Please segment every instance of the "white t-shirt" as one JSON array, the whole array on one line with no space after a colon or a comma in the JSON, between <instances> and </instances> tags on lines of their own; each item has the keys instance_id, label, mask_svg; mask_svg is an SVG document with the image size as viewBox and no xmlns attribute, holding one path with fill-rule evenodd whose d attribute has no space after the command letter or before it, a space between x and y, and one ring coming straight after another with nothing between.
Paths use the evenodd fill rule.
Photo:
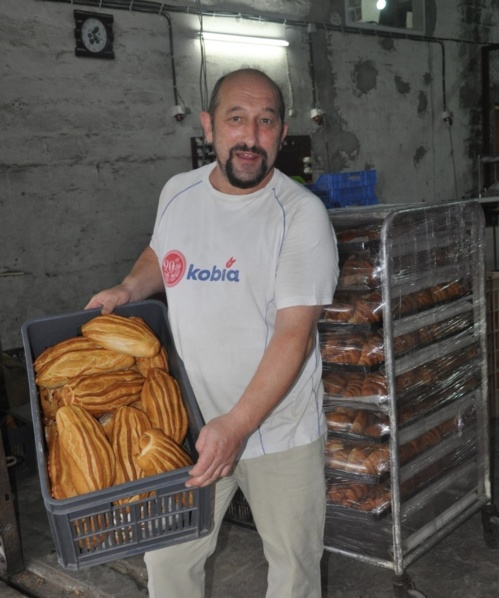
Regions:
<instances>
[{"instance_id":1,"label":"white t-shirt","mask_svg":"<svg viewBox=\"0 0 499 598\"><path fill-rule=\"evenodd\" d=\"M237 402L254 374L273 333L276 311L284 307L322 305L331 303L338 275L336 240L325 207L317 197L276 169L266 188L247 195L228 195L215 190L208 179L214 163L199 169L175 176L167 182L161 194L151 247L157 255L164 279L171 327L176 347L183 361L205 422L225 413ZM249 458L313 442L326 431L322 406L321 359L317 342L316 347L290 391L247 442L241 458Z\"/></svg>"}]
</instances>

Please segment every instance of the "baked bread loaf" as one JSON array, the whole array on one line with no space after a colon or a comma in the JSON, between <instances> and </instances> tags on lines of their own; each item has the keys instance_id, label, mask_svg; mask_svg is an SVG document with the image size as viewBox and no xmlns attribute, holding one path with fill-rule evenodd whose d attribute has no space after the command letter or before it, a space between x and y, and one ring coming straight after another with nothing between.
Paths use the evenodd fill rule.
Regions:
<instances>
[{"instance_id":1,"label":"baked bread loaf","mask_svg":"<svg viewBox=\"0 0 499 598\"><path fill-rule=\"evenodd\" d=\"M78 337L72 337L45 349L35 360L33 364L34 370L37 373L50 361L66 353L73 351L79 351L85 349L97 349L102 347L90 339L80 336Z\"/></svg>"},{"instance_id":2,"label":"baked bread loaf","mask_svg":"<svg viewBox=\"0 0 499 598\"><path fill-rule=\"evenodd\" d=\"M167 436L160 430L156 428L152 428L143 434L139 440L140 452L136 457L136 461L146 475L155 475L164 472L171 471L191 465L192 461L189 454L171 438Z\"/></svg>"},{"instance_id":3,"label":"baked bread loaf","mask_svg":"<svg viewBox=\"0 0 499 598\"><path fill-rule=\"evenodd\" d=\"M63 462L68 464L70 478L78 495L96 491L111 486L115 476L115 457L111 445L102 428L94 417L81 407L73 405L66 405L59 408L56 415L57 429L60 441Z\"/></svg>"},{"instance_id":4,"label":"baked bread loaf","mask_svg":"<svg viewBox=\"0 0 499 598\"><path fill-rule=\"evenodd\" d=\"M117 409L115 416L111 439L111 443L116 459L116 473L114 481L115 485L143 478L145 474L136 461L136 457L140 450L139 440L144 433L151 428L151 422L145 413L133 407L124 406Z\"/></svg>"},{"instance_id":5,"label":"baked bread loaf","mask_svg":"<svg viewBox=\"0 0 499 598\"><path fill-rule=\"evenodd\" d=\"M114 426L114 422L116 411L111 411L105 413L98 417L98 422L102 427L105 433L107 438L111 441L112 437L112 431Z\"/></svg>"},{"instance_id":6,"label":"baked bread loaf","mask_svg":"<svg viewBox=\"0 0 499 598\"><path fill-rule=\"evenodd\" d=\"M141 402L141 407L150 419L153 428L158 428L180 445L184 442L188 428L188 419L177 381L169 374L163 370L158 368L152 368L145 380L140 398Z\"/></svg>"},{"instance_id":7,"label":"baked bread loaf","mask_svg":"<svg viewBox=\"0 0 499 598\"><path fill-rule=\"evenodd\" d=\"M161 345L159 340L152 330L142 318L134 317L126 317L115 314L98 316L85 323L81 328L82 335L96 342L101 346L110 350L115 351L137 357L153 357L160 351Z\"/></svg>"},{"instance_id":8,"label":"baked bread loaf","mask_svg":"<svg viewBox=\"0 0 499 598\"><path fill-rule=\"evenodd\" d=\"M43 387L53 389L67 384L70 380L80 376L131 368L135 363L135 359L133 356L102 348L95 348L93 349L83 349L62 353L41 367L36 378L37 385Z\"/></svg>"},{"instance_id":9,"label":"baked bread loaf","mask_svg":"<svg viewBox=\"0 0 499 598\"><path fill-rule=\"evenodd\" d=\"M60 438L54 425L55 432L51 437L49 444L48 473L50 484L52 497L59 500L70 498L78 494L71 479L70 470L70 465L65 459L65 452L61 451Z\"/></svg>"},{"instance_id":10,"label":"baked bread loaf","mask_svg":"<svg viewBox=\"0 0 499 598\"><path fill-rule=\"evenodd\" d=\"M128 405L140 399L145 378L140 373L134 370L120 370L122 371L107 372L79 377L69 382L61 388L60 393L63 404L68 405L79 405L96 417L112 411L123 405Z\"/></svg>"},{"instance_id":11,"label":"baked bread loaf","mask_svg":"<svg viewBox=\"0 0 499 598\"><path fill-rule=\"evenodd\" d=\"M144 457L147 471L157 473L183 467L191 463L190 457L181 445L187 435L188 419L177 382L168 372L169 367L167 350L142 318L127 318L113 315L108 317L100 316L82 326L84 336L71 338L45 350L36 360L36 382L38 386L48 455L47 466L52 496L58 500L133 481L150 474L140 467L136 458L142 451L148 455ZM149 417L143 409L142 396L146 378L145 373L149 379L148 392L144 393L145 404L148 410L171 438L159 429L151 435L155 440L146 452L139 439L153 427ZM150 492L115 500L113 504L123 504L147 496ZM158 445L158 459L166 458L165 463L154 462L158 434L164 436ZM92 540L85 541L87 548L103 540L99 535ZM191 491L174 500L191 501L193 497ZM74 524L83 531L89 527L84 519ZM99 521L90 524L92 531L99 531Z\"/></svg>"},{"instance_id":12,"label":"baked bread loaf","mask_svg":"<svg viewBox=\"0 0 499 598\"><path fill-rule=\"evenodd\" d=\"M162 346L158 354L152 357L136 357L136 367L139 372L145 377L146 377L151 368L157 368L165 370L163 371L169 372L169 365L167 352L166 348Z\"/></svg>"},{"instance_id":13,"label":"baked bread loaf","mask_svg":"<svg viewBox=\"0 0 499 598\"><path fill-rule=\"evenodd\" d=\"M40 388L39 391L40 401L43 417L43 424L48 425L51 421L55 421L56 410L61 406L61 389L59 388L54 389Z\"/></svg>"}]
</instances>

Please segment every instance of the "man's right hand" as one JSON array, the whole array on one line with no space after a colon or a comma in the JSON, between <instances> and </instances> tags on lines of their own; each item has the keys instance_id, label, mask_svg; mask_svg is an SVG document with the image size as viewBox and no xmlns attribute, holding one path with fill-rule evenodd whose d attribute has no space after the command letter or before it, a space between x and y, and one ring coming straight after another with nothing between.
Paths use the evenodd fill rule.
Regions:
<instances>
[{"instance_id":1,"label":"man's right hand","mask_svg":"<svg viewBox=\"0 0 499 598\"><path fill-rule=\"evenodd\" d=\"M91 298L85 309L100 308L103 315L109 314L118 306L134 301L139 301L151 296L158 292L164 290L164 285L161 271L158 262L157 256L151 248L147 247L136 262L128 275L121 283L114 287L99 292Z\"/></svg>"},{"instance_id":2,"label":"man's right hand","mask_svg":"<svg viewBox=\"0 0 499 598\"><path fill-rule=\"evenodd\" d=\"M130 291L122 284L121 284L111 288L101 291L93 296L85 307L85 309L101 308L101 313L104 315L112 313L116 307L131 302L132 298Z\"/></svg>"}]
</instances>

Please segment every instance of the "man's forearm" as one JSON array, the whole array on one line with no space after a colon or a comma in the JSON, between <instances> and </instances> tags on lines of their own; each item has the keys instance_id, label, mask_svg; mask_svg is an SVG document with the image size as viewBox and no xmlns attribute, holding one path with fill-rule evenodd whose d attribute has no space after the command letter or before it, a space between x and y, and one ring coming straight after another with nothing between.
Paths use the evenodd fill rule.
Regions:
<instances>
[{"instance_id":1,"label":"man's forearm","mask_svg":"<svg viewBox=\"0 0 499 598\"><path fill-rule=\"evenodd\" d=\"M123 280L122 285L128 290L133 301L142 300L156 293L164 290L164 285L157 257L153 250L148 246L139 257L129 274Z\"/></svg>"},{"instance_id":2,"label":"man's forearm","mask_svg":"<svg viewBox=\"0 0 499 598\"><path fill-rule=\"evenodd\" d=\"M294 384L303 366L313 347L315 336L315 327L321 308L299 307L283 310L285 318L277 321L276 329L256 372L247 388L231 412L241 423L248 435L255 431L271 412L280 402Z\"/></svg>"}]
</instances>

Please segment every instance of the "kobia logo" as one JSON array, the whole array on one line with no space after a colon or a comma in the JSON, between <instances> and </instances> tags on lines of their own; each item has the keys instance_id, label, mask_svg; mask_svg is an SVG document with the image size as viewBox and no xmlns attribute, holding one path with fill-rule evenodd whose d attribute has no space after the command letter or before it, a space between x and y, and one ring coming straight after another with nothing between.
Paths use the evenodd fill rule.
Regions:
<instances>
[{"instance_id":1,"label":"kobia logo","mask_svg":"<svg viewBox=\"0 0 499 598\"><path fill-rule=\"evenodd\" d=\"M187 271L186 280L216 282L220 281L239 282L239 270L231 268L237 260L232 257L226 261L225 267L219 267L215 264L209 268L203 268L191 263L187 269L187 263L184 255L180 251L174 250L167 253L164 258L162 264L162 271L165 284L168 287L172 287L179 283Z\"/></svg>"}]
</instances>

